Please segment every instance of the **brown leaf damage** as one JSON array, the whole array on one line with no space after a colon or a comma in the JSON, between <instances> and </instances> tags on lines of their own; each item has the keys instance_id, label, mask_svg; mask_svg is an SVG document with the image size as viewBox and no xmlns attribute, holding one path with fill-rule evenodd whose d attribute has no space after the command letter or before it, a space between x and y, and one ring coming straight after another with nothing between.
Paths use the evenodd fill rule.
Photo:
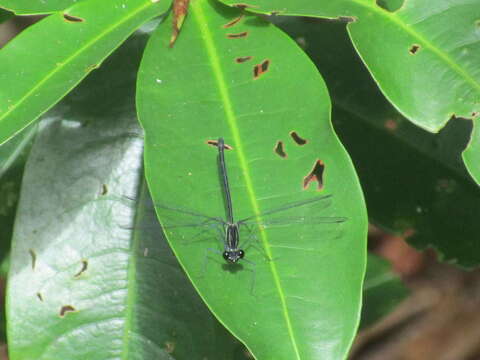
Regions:
<instances>
[{"instance_id":1,"label":"brown leaf damage","mask_svg":"<svg viewBox=\"0 0 480 360\"><path fill-rule=\"evenodd\" d=\"M178 37L181 28L183 24L187 14L190 0L174 0L173 7L173 14L172 35L170 41L170 47L173 47Z\"/></svg>"},{"instance_id":2,"label":"brown leaf damage","mask_svg":"<svg viewBox=\"0 0 480 360\"><path fill-rule=\"evenodd\" d=\"M254 78L255 80L268 71L270 64L270 60L266 59L268 60L265 60L260 64L255 65L253 72L254 74Z\"/></svg>"}]
</instances>

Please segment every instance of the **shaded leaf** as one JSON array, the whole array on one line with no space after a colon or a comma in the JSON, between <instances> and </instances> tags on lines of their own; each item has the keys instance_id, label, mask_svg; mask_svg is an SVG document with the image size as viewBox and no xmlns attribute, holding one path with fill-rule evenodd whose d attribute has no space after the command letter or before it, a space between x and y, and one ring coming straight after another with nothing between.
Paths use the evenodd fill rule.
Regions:
<instances>
[{"instance_id":1,"label":"shaded leaf","mask_svg":"<svg viewBox=\"0 0 480 360\"><path fill-rule=\"evenodd\" d=\"M399 303L407 297L408 291L398 276L393 272L389 263L385 260L372 254L368 254L367 270L363 290L363 305L362 312L361 327L366 327L373 324L384 316L389 314Z\"/></svg>"},{"instance_id":2,"label":"shaded leaf","mask_svg":"<svg viewBox=\"0 0 480 360\"><path fill-rule=\"evenodd\" d=\"M83 84L45 116L27 164L15 229L8 286L9 350L11 360L92 359L120 358L129 359L220 359L231 358L237 346L200 301L162 237L160 227L145 229L142 224L152 222L154 217L143 180L143 139L135 117L134 96L134 83L146 36L142 35L130 40L98 71L87 79ZM125 194L133 195L139 202L126 201Z\"/></svg>"},{"instance_id":3,"label":"shaded leaf","mask_svg":"<svg viewBox=\"0 0 480 360\"><path fill-rule=\"evenodd\" d=\"M161 222L167 229L168 239L181 263L208 306L228 329L247 345L257 359L345 359L357 327L365 256L366 215L360 189L350 161L331 128L329 98L321 78L301 50L279 30L261 19L218 5L215 1L199 0L191 3L189 14L173 49L168 48L170 37L168 21L149 40L139 74L137 107L146 135L145 163L147 178ZM257 238L242 236L240 246L245 246L245 259L235 266L226 265L221 255L222 241L214 227L172 227L176 220L186 224L186 219L165 207L185 208L212 217L224 217L224 206L218 172L217 147L206 144L220 137L233 148L226 155L236 220L256 215L287 203L329 194L333 195L328 206L314 213L315 207L298 207L281 216L347 217L347 221L340 224L298 225L259 228ZM309 176L314 168L319 181ZM309 178L313 181L304 189L304 181Z\"/></svg>"},{"instance_id":4,"label":"shaded leaf","mask_svg":"<svg viewBox=\"0 0 480 360\"><path fill-rule=\"evenodd\" d=\"M460 158L460 152L466 145L471 128L470 122L458 119L451 122L438 134L430 134L412 125L393 108L380 93L356 54L344 30L345 24L297 18L284 21L282 26L291 36L301 42L327 80L334 104L333 120L342 139L351 153L357 168L367 200L371 221L394 232L408 236L409 243L421 249L432 247L438 250L445 261L455 262L465 267L471 267L480 263L480 254L475 240L480 229L476 216L480 211L480 189L470 178ZM327 54L322 51L329 48Z\"/></svg>"},{"instance_id":5,"label":"shaded leaf","mask_svg":"<svg viewBox=\"0 0 480 360\"><path fill-rule=\"evenodd\" d=\"M2 9L0 9L0 24L4 22L13 16L13 13L6 11Z\"/></svg>"},{"instance_id":6,"label":"shaded leaf","mask_svg":"<svg viewBox=\"0 0 480 360\"><path fill-rule=\"evenodd\" d=\"M477 65L480 61L480 8L477 1L467 0L452 1L448 0L435 1L421 0L404 1L403 6L399 8L398 4L391 1L382 3L383 7L374 1L336 0L325 2L316 2L308 0L255 0L249 3L248 10L265 13L277 12L283 15L299 15L325 17L350 17L352 21L347 27L355 47L377 83L385 95L404 116L417 125L430 131L438 132L453 115L468 118L477 118L480 111L480 69ZM470 168L477 178L480 176L476 167L471 163ZM237 0L223 0L226 4L235 5ZM398 9L395 13L384 9ZM454 30L450 25L455 23Z\"/></svg>"}]
</instances>

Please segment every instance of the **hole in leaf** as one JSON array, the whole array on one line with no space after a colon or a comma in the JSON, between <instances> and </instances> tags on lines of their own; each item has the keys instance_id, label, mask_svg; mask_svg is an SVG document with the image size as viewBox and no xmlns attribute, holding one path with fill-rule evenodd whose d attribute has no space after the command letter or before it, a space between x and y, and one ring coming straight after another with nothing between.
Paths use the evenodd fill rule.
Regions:
<instances>
[{"instance_id":1,"label":"hole in leaf","mask_svg":"<svg viewBox=\"0 0 480 360\"><path fill-rule=\"evenodd\" d=\"M207 140L206 144L213 146L218 147L218 140ZM227 144L224 144L225 149L228 150L232 150L233 148L233 147Z\"/></svg>"},{"instance_id":2,"label":"hole in leaf","mask_svg":"<svg viewBox=\"0 0 480 360\"><path fill-rule=\"evenodd\" d=\"M100 195L102 195L102 196L107 194L108 192L108 188L106 184L102 184Z\"/></svg>"},{"instance_id":3,"label":"hole in leaf","mask_svg":"<svg viewBox=\"0 0 480 360\"><path fill-rule=\"evenodd\" d=\"M308 141L305 139L299 136L297 132L296 131L292 131L291 133L290 131L290 135L295 142L297 144L301 146L306 145Z\"/></svg>"},{"instance_id":4,"label":"hole in leaf","mask_svg":"<svg viewBox=\"0 0 480 360\"><path fill-rule=\"evenodd\" d=\"M65 305L61 307L59 315L61 316L59 317L63 317L69 312L73 312L77 310L72 306L70 305Z\"/></svg>"},{"instance_id":5,"label":"hole in leaf","mask_svg":"<svg viewBox=\"0 0 480 360\"><path fill-rule=\"evenodd\" d=\"M83 273L87 270L88 266L88 261L86 260L82 260L82 267L79 272L74 275L75 278L77 278Z\"/></svg>"},{"instance_id":6,"label":"hole in leaf","mask_svg":"<svg viewBox=\"0 0 480 360\"><path fill-rule=\"evenodd\" d=\"M246 56L244 57L238 57L234 60L238 63L243 63L248 61L252 59L254 57L250 56Z\"/></svg>"},{"instance_id":7,"label":"hole in leaf","mask_svg":"<svg viewBox=\"0 0 480 360\"><path fill-rule=\"evenodd\" d=\"M268 71L270 63L270 60L266 59L268 60L265 60L260 64L255 65L254 70L254 78L255 80Z\"/></svg>"},{"instance_id":8,"label":"hole in leaf","mask_svg":"<svg viewBox=\"0 0 480 360\"><path fill-rule=\"evenodd\" d=\"M227 38L231 39L235 39L247 37L248 36L248 32L246 31L244 32L233 34L227 34Z\"/></svg>"},{"instance_id":9,"label":"hole in leaf","mask_svg":"<svg viewBox=\"0 0 480 360\"><path fill-rule=\"evenodd\" d=\"M224 25L223 24L223 28L229 28L234 26L238 23L243 19L244 15L243 14L241 15L237 18L236 18L233 20Z\"/></svg>"},{"instance_id":10,"label":"hole in leaf","mask_svg":"<svg viewBox=\"0 0 480 360\"><path fill-rule=\"evenodd\" d=\"M317 191L318 189L320 191L323 187L323 175L325 168L323 161L319 160L317 160L314 165L313 169L312 170L304 179L303 183L303 187L306 191L309 187L312 182L317 182Z\"/></svg>"},{"instance_id":11,"label":"hole in leaf","mask_svg":"<svg viewBox=\"0 0 480 360\"><path fill-rule=\"evenodd\" d=\"M284 143L282 141L278 141L275 146L274 150L276 154L283 158L287 158L287 155L284 148Z\"/></svg>"},{"instance_id":12,"label":"hole in leaf","mask_svg":"<svg viewBox=\"0 0 480 360\"><path fill-rule=\"evenodd\" d=\"M35 270L37 256L35 251L33 249L29 249L28 251L31 257L32 269L33 270Z\"/></svg>"},{"instance_id":13,"label":"hole in leaf","mask_svg":"<svg viewBox=\"0 0 480 360\"><path fill-rule=\"evenodd\" d=\"M67 14L68 13L64 13L63 16L65 20L65 21L75 23L83 22L86 21L82 18Z\"/></svg>"},{"instance_id":14,"label":"hole in leaf","mask_svg":"<svg viewBox=\"0 0 480 360\"><path fill-rule=\"evenodd\" d=\"M409 50L410 54L414 55L421 49L420 45L414 44L414 46L413 44Z\"/></svg>"}]
</instances>

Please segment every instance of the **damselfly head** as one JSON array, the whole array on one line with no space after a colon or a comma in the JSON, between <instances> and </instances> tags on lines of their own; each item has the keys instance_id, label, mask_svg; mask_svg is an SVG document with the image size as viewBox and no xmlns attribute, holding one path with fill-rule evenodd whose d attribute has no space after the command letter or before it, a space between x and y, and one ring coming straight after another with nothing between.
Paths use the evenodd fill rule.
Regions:
<instances>
[{"instance_id":1,"label":"damselfly head","mask_svg":"<svg viewBox=\"0 0 480 360\"><path fill-rule=\"evenodd\" d=\"M226 251L223 252L223 257L227 262L232 263L236 263L236 262L244 257L245 253L243 250L239 249L238 250L234 250Z\"/></svg>"}]
</instances>

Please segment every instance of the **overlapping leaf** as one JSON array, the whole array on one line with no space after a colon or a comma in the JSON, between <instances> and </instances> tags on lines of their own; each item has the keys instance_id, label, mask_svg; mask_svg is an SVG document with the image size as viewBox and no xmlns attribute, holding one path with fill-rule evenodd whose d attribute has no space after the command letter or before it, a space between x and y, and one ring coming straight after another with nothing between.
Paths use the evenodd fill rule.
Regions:
<instances>
[{"instance_id":1,"label":"overlapping leaf","mask_svg":"<svg viewBox=\"0 0 480 360\"><path fill-rule=\"evenodd\" d=\"M8 9L18 15L22 15L45 14L52 13L58 11L63 10L71 6L75 5L84 0L56 0L42 1L20 0L0 0L0 8Z\"/></svg>"},{"instance_id":2,"label":"overlapping leaf","mask_svg":"<svg viewBox=\"0 0 480 360\"><path fill-rule=\"evenodd\" d=\"M62 13L55 13L27 29L6 45L0 52L0 66L2 70L0 76L0 144L24 128L58 101L94 69L99 67L102 61L136 29L143 23L168 9L169 4L163 1L154 3L149 0L114 0L106 2L93 0L85 0Z\"/></svg>"},{"instance_id":3,"label":"overlapping leaf","mask_svg":"<svg viewBox=\"0 0 480 360\"><path fill-rule=\"evenodd\" d=\"M389 6L380 6L383 2L368 0L335 0L323 2L304 0L255 0L248 3L249 10L265 13L277 12L283 15L298 15L328 17L349 17L353 22L349 24L348 30L355 47L383 92L399 111L415 124L430 131L438 132L452 116L478 119L480 112L480 16L480 7L477 0L442 0L433 2L426 0L407 0L400 8L397 3L391 7L397 11L389 11ZM475 179L480 179L480 170L477 153L473 148L467 150L464 156L466 164ZM474 131L471 146L477 149L479 141L478 133ZM237 4L236 0L222 0L229 5ZM326 54L330 49L323 49Z\"/></svg>"},{"instance_id":4,"label":"overlapping leaf","mask_svg":"<svg viewBox=\"0 0 480 360\"><path fill-rule=\"evenodd\" d=\"M393 272L389 263L385 260L369 253L368 260L367 270L363 289L364 297L361 326L365 327L373 324L381 318L391 312L407 295L408 291L397 274Z\"/></svg>"},{"instance_id":5,"label":"overlapping leaf","mask_svg":"<svg viewBox=\"0 0 480 360\"><path fill-rule=\"evenodd\" d=\"M236 10L223 7L213 1L197 0L191 4L190 13L174 48L169 50L169 25L162 26L150 41L140 70L137 103L140 119L146 133L146 175L162 222L166 227L169 240L178 258L207 304L225 326L248 346L257 359L342 359L346 356L357 326L365 258L366 219L362 196L350 161L331 128L329 98L322 80L308 59L295 44L273 26L254 16L247 16ZM199 218L171 208L187 208L209 216L224 217L224 208L217 164L217 148L206 143L224 137L227 144L233 148L226 153L236 219L261 212L290 201L332 195L328 202L318 203L326 206L297 208L286 215L297 220L306 215L316 218L347 217L344 223L319 224L314 221L288 226L252 229L253 236L241 237L241 246L246 246L246 255L242 265L228 266L221 257L222 241L214 226L195 227Z\"/></svg>"},{"instance_id":6,"label":"overlapping leaf","mask_svg":"<svg viewBox=\"0 0 480 360\"><path fill-rule=\"evenodd\" d=\"M470 178L458 154L466 145L471 128L469 121L457 119L451 122L438 134L431 134L411 124L390 105L382 95L357 56L344 30L344 24L327 21L313 21L297 18L283 22L282 27L294 38L300 41L329 84L334 104L334 122L342 140L350 151L357 168L369 207L370 220L383 227L407 236L410 243L421 249L432 247L438 250L444 260L466 267L472 267L480 263L480 256L476 239L480 229L476 216L480 211L480 189ZM321 51L326 48L331 50L326 55Z\"/></svg>"},{"instance_id":7,"label":"overlapping leaf","mask_svg":"<svg viewBox=\"0 0 480 360\"><path fill-rule=\"evenodd\" d=\"M8 307L10 360L91 359L123 358L128 359L220 359L231 358L237 344L228 337L197 296L162 237L159 226L150 227L156 218L148 203L148 193L143 182L143 140L135 117L134 100L134 81L146 36L130 40L110 61L56 107L46 116L28 162L16 224L9 276Z\"/></svg>"}]
</instances>

